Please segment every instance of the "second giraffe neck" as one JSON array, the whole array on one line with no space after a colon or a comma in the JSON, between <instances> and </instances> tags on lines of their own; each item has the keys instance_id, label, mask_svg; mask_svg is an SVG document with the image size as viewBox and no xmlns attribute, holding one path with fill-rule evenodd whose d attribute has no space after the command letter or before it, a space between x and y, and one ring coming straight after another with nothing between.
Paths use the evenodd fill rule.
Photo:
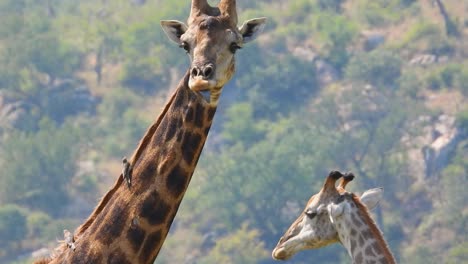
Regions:
<instances>
[{"instance_id":1,"label":"second giraffe neck","mask_svg":"<svg viewBox=\"0 0 468 264\"><path fill-rule=\"evenodd\" d=\"M358 207L355 203L350 203L350 211L342 216L334 220L334 225L338 233L340 241L347 250L352 259L354 264L372 263L381 264L396 264L396 262L375 222L371 219L367 212L362 213ZM359 205L360 208L363 205Z\"/></svg>"}]
</instances>

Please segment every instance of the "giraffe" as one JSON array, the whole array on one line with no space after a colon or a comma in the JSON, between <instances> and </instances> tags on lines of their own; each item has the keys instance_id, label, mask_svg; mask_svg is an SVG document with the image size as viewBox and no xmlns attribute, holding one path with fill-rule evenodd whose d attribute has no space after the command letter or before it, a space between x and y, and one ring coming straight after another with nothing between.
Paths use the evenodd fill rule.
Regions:
<instances>
[{"instance_id":1,"label":"giraffe","mask_svg":"<svg viewBox=\"0 0 468 264\"><path fill-rule=\"evenodd\" d=\"M332 171L327 177L321 190L310 198L303 213L297 218L281 238L272 253L273 259L284 260L288 259L298 252L303 250L324 247L333 243L340 242L346 249L355 264L367 263L382 264L395 264L396 262L381 232L371 217L368 210L373 209L382 198L383 188L371 189L363 193L361 197L345 190L346 185L354 179L354 175L350 173L343 174L337 171ZM335 188L335 182L341 178L339 186Z\"/></svg>"},{"instance_id":2,"label":"giraffe","mask_svg":"<svg viewBox=\"0 0 468 264\"><path fill-rule=\"evenodd\" d=\"M124 170L114 185L104 196L87 220L66 238L67 243L62 243L50 259L40 260L35 263L153 263L166 237L192 176L212 123L222 88L232 77L235 70L234 53L246 43L254 39L263 28L267 19L259 18L248 20L238 29L237 24L236 0L221 0L217 7L211 7L206 0L193 0L187 26L182 22L173 20L161 21L163 29L169 38L175 42L189 54L191 65L171 98L157 119L146 132L130 160L123 159ZM208 91L210 96L206 99L201 91Z\"/></svg>"}]
</instances>

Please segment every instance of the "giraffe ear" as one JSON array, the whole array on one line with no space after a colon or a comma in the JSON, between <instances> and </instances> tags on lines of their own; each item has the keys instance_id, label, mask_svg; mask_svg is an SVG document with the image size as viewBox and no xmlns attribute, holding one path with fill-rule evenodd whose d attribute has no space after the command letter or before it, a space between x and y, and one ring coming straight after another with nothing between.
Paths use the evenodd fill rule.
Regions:
<instances>
[{"instance_id":1,"label":"giraffe ear","mask_svg":"<svg viewBox=\"0 0 468 264\"><path fill-rule=\"evenodd\" d=\"M175 20L163 20L162 22L161 20L161 25L164 31L169 38L170 39L176 43L179 44L181 43L180 37L187 31L188 27L182 22Z\"/></svg>"},{"instance_id":2,"label":"giraffe ear","mask_svg":"<svg viewBox=\"0 0 468 264\"><path fill-rule=\"evenodd\" d=\"M365 191L361 196L360 199L363 204L370 210L371 210L376 207L382 198L383 196L383 188L376 188Z\"/></svg>"},{"instance_id":3,"label":"giraffe ear","mask_svg":"<svg viewBox=\"0 0 468 264\"><path fill-rule=\"evenodd\" d=\"M243 24L239 29L243 37L243 42L246 43L251 41L255 39L264 28L265 26L266 20L265 16L261 18L255 18L247 21L243 23Z\"/></svg>"}]
</instances>

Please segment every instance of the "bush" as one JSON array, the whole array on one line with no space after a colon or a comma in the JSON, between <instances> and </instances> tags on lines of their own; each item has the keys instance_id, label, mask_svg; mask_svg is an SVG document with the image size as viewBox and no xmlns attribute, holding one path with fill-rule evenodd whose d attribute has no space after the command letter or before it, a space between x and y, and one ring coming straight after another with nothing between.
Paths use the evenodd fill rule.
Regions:
<instances>
[{"instance_id":1,"label":"bush","mask_svg":"<svg viewBox=\"0 0 468 264\"><path fill-rule=\"evenodd\" d=\"M119 93L114 94L105 98L102 103L98 108L98 112L101 117L101 124L96 129L97 136L101 141L100 150L110 156L120 158L126 153L130 154L137 145L140 138L144 133L148 126L148 121L143 119L133 107L142 102L139 97L127 90L123 89L119 89ZM156 110L154 114L159 114ZM112 137L107 136L112 133Z\"/></svg>"},{"instance_id":2,"label":"bush","mask_svg":"<svg viewBox=\"0 0 468 264\"><path fill-rule=\"evenodd\" d=\"M26 46L28 54L28 59L38 71L48 74L52 80L58 77L64 78L65 77L72 77L74 72L79 68L81 62L80 56L81 54L68 45L60 41L59 37L49 33L49 34L40 35L29 41L32 46Z\"/></svg>"},{"instance_id":3,"label":"bush","mask_svg":"<svg viewBox=\"0 0 468 264\"><path fill-rule=\"evenodd\" d=\"M233 105L227 109L226 114L227 119L224 123L222 135L224 139L225 139L231 143L242 142L247 145L256 142L261 139L264 134L266 129L264 127L262 122L257 122L253 117L253 106L248 103L239 103Z\"/></svg>"},{"instance_id":4,"label":"bush","mask_svg":"<svg viewBox=\"0 0 468 264\"><path fill-rule=\"evenodd\" d=\"M75 128L68 126L58 127L49 120L42 120L38 133L22 133L18 132L10 137L1 147L1 155L0 161L2 165L2 177L0 177L0 202L14 202L21 205L38 210L42 210L52 214L58 214L66 203L68 198L67 187L69 181L75 173L75 159L78 151L77 144L78 141L75 135Z\"/></svg>"},{"instance_id":5,"label":"bush","mask_svg":"<svg viewBox=\"0 0 468 264\"><path fill-rule=\"evenodd\" d=\"M348 63L349 56L348 51L348 46L357 35L357 26L353 23L349 21L346 17L325 12L318 15L314 26L318 32L319 35L324 39L327 48L326 52L327 60L329 61L340 70Z\"/></svg>"},{"instance_id":6,"label":"bush","mask_svg":"<svg viewBox=\"0 0 468 264\"><path fill-rule=\"evenodd\" d=\"M434 90L439 90L443 85L443 81L441 77L438 73L430 73L426 78L426 84L429 89Z\"/></svg>"},{"instance_id":7,"label":"bush","mask_svg":"<svg viewBox=\"0 0 468 264\"><path fill-rule=\"evenodd\" d=\"M457 78L457 85L461 91L465 96L468 96L468 67L463 67L462 71L460 73Z\"/></svg>"},{"instance_id":8,"label":"bush","mask_svg":"<svg viewBox=\"0 0 468 264\"><path fill-rule=\"evenodd\" d=\"M310 96L314 95L318 87L315 71L315 66L310 62L305 62L293 57L277 58L265 63L267 65L256 65L249 74L239 78L237 86L245 89L247 94L248 99L252 104L254 108L253 114L256 118L260 118L264 117L273 118L280 114L287 113L293 108L304 103Z\"/></svg>"},{"instance_id":9,"label":"bush","mask_svg":"<svg viewBox=\"0 0 468 264\"><path fill-rule=\"evenodd\" d=\"M359 10L359 14L362 19L372 27L379 27L388 25L393 22L398 21L402 16L402 12L401 7L399 1L387 1L367 0L358 1L357 7Z\"/></svg>"},{"instance_id":10,"label":"bush","mask_svg":"<svg viewBox=\"0 0 468 264\"><path fill-rule=\"evenodd\" d=\"M460 65L454 64L450 64L445 67L441 69L440 73L441 77L442 80L447 87L451 87L454 85L456 77L457 76L460 74L461 70L461 69Z\"/></svg>"},{"instance_id":11,"label":"bush","mask_svg":"<svg viewBox=\"0 0 468 264\"><path fill-rule=\"evenodd\" d=\"M169 80L164 74L158 73L154 66L148 61L141 60L139 61L131 61L125 64L123 74L121 78L122 85L123 85L131 89L141 95L149 95L153 94L160 89L168 84Z\"/></svg>"},{"instance_id":12,"label":"bush","mask_svg":"<svg viewBox=\"0 0 468 264\"><path fill-rule=\"evenodd\" d=\"M468 132L468 109L461 111L457 114L457 118L456 120L458 128L462 131L466 133Z\"/></svg>"},{"instance_id":13,"label":"bush","mask_svg":"<svg viewBox=\"0 0 468 264\"><path fill-rule=\"evenodd\" d=\"M43 235L45 230L47 229L47 225L51 222L51 220L50 216L45 213L41 212L33 212L27 216L27 224L29 237L30 236L38 237Z\"/></svg>"},{"instance_id":14,"label":"bush","mask_svg":"<svg viewBox=\"0 0 468 264\"><path fill-rule=\"evenodd\" d=\"M399 4L404 7L406 7L410 6L415 3L417 3L417 0L399 0Z\"/></svg>"},{"instance_id":15,"label":"bush","mask_svg":"<svg viewBox=\"0 0 468 264\"><path fill-rule=\"evenodd\" d=\"M397 81L401 74L402 60L390 51L386 51L375 50L369 53L362 53L357 55L352 58L345 70L346 77L354 81L369 83L377 87L388 87L395 86Z\"/></svg>"},{"instance_id":16,"label":"bush","mask_svg":"<svg viewBox=\"0 0 468 264\"><path fill-rule=\"evenodd\" d=\"M401 48L405 47L410 49L417 53L422 51L439 56L445 55L449 56L453 54L455 50L455 46L454 41L446 37L443 31L439 25L426 22L420 22L413 25L406 33L402 38L402 40L397 46L397 48Z\"/></svg>"},{"instance_id":17,"label":"bush","mask_svg":"<svg viewBox=\"0 0 468 264\"><path fill-rule=\"evenodd\" d=\"M200 260L200 263L210 264L221 263L258 263L261 259L266 259L269 255L264 243L260 240L259 231L254 229L253 230L249 229L247 225L244 223L240 229L224 237L217 240L216 244L208 254Z\"/></svg>"},{"instance_id":18,"label":"bush","mask_svg":"<svg viewBox=\"0 0 468 264\"><path fill-rule=\"evenodd\" d=\"M447 264L452 264L465 263L468 258L468 242L462 242L462 243L453 247L449 249L448 254L448 258L445 260Z\"/></svg>"},{"instance_id":19,"label":"bush","mask_svg":"<svg viewBox=\"0 0 468 264\"><path fill-rule=\"evenodd\" d=\"M336 12L340 12L341 10L341 6L344 1L345 0L318 0L317 3L320 8L326 10L330 10Z\"/></svg>"},{"instance_id":20,"label":"bush","mask_svg":"<svg viewBox=\"0 0 468 264\"><path fill-rule=\"evenodd\" d=\"M421 81L416 73L409 71L407 71L403 73L398 81L400 90L401 91L406 95L410 96L412 98L416 98L423 85Z\"/></svg>"},{"instance_id":21,"label":"bush","mask_svg":"<svg viewBox=\"0 0 468 264\"><path fill-rule=\"evenodd\" d=\"M462 75L462 66L458 64L451 64L438 68L430 73L426 78L426 83L429 89L436 90L443 88L453 88L459 85L463 85L462 81L459 81ZM464 88L460 87L462 90Z\"/></svg>"},{"instance_id":22,"label":"bush","mask_svg":"<svg viewBox=\"0 0 468 264\"><path fill-rule=\"evenodd\" d=\"M0 208L0 246L7 247L9 243L21 240L26 236L27 232L26 222L26 218L21 208L12 204L8 204L1 207Z\"/></svg>"}]
</instances>

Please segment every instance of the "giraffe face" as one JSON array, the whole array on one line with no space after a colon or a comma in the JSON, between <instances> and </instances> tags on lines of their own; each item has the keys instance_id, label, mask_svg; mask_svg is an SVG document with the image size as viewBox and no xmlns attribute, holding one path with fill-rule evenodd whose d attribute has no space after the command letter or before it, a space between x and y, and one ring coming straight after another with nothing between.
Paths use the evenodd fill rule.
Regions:
<instances>
[{"instance_id":1,"label":"giraffe face","mask_svg":"<svg viewBox=\"0 0 468 264\"><path fill-rule=\"evenodd\" d=\"M343 188L354 176L350 180L344 179L339 188L335 188L335 181L341 176L335 172L331 172L320 192L312 196L301 214L293 223L281 238L271 254L273 258L279 260L287 260L300 251L304 250L321 248L333 243L339 242L339 238L337 230L334 224L334 220L339 217L348 212L352 206L352 195ZM361 198L361 202L371 209L378 204L381 194L381 188L379 189L372 189L364 192Z\"/></svg>"},{"instance_id":2,"label":"giraffe face","mask_svg":"<svg viewBox=\"0 0 468 264\"><path fill-rule=\"evenodd\" d=\"M246 43L256 38L263 28L265 24L266 18L259 18L248 20L239 28L237 26L237 16L234 11L228 11L230 7L226 7L227 3L220 3L219 7L214 8L202 1L201 9L193 9L189 20L188 26L182 22L171 20L161 22L163 29L170 39L178 44L189 55L191 62L190 71L189 88L195 91L203 91L207 90L212 93L220 93L221 88L232 78L235 70L235 61L234 54Z\"/></svg>"},{"instance_id":3,"label":"giraffe face","mask_svg":"<svg viewBox=\"0 0 468 264\"><path fill-rule=\"evenodd\" d=\"M322 193L312 196L304 210L298 218L289 228L281 238L272 253L273 258L279 260L285 260L290 258L299 251L310 249L314 249L326 246L333 243L338 242L338 234L331 221L329 213L327 209L327 205L332 203L334 197L327 197Z\"/></svg>"}]
</instances>

